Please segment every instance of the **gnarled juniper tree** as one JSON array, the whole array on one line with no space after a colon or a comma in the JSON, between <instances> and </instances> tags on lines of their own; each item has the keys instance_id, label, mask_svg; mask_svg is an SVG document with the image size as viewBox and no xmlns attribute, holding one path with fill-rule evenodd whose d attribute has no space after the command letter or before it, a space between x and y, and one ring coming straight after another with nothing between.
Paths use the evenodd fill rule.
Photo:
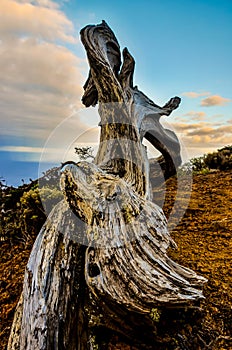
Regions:
<instances>
[{"instance_id":1,"label":"gnarled juniper tree","mask_svg":"<svg viewBox=\"0 0 232 350\"><path fill-rule=\"evenodd\" d=\"M142 349L151 349L154 336L154 324L151 319L158 317L155 311L158 307L166 307L184 305L203 297L201 289L205 279L188 269L181 266L169 258L166 252L169 246L176 246L167 229L167 223L162 209L152 202L152 191L149 179L149 163L145 148L142 142L145 137L162 155L158 161L166 179L175 173L177 166L181 163L179 142L174 132L163 127L159 120L162 115L168 116L180 104L180 97L171 98L163 107L158 106L133 84L134 60L127 49L123 49L123 61L121 65L121 53L117 39L105 21L98 25L89 25L81 30L81 40L86 50L90 67L89 77L84 87L85 91L82 101L86 107L98 105L101 132L98 152L93 162L66 163L62 170L61 182L64 198L52 211L37 238L26 268L23 290L15 315L7 350L20 349L65 349L69 350L106 349L110 332L115 333Z\"/></svg>"}]
</instances>

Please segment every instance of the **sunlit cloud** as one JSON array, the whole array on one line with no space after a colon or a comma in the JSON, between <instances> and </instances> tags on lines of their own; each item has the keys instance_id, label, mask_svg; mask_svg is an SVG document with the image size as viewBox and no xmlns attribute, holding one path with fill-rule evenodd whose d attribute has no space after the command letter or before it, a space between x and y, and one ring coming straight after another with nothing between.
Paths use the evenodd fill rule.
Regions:
<instances>
[{"instance_id":1,"label":"sunlit cloud","mask_svg":"<svg viewBox=\"0 0 232 350\"><path fill-rule=\"evenodd\" d=\"M207 149L206 148L216 149L232 143L232 125L227 125L229 124L217 126L219 124L204 122L199 123L173 123L174 128L180 138L187 149L196 147L197 148Z\"/></svg>"},{"instance_id":2,"label":"sunlit cloud","mask_svg":"<svg viewBox=\"0 0 232 350\"><path fill-rule=\"evenodd\" d=\"M27 36L35 36L41 39L52 41L59 40L71 43L76 43L77 40L74 35L74 27L71 21L59 9L57 3L50 1L27 1L1 0L0 23L0 30L1 38L6 39L11 37L20 35Z\"/></svg>"},{"instance_id":3,"label":"sunlit cloud","mask_svg":"<svg viewBox=\"0 0 232 350\"><path fill-rule=\"evenodd\" d=\"M73 24L60 9L58 3L50 0L2 0L0 7L0 32L1 36L0 51L0 77L1 81L0 96L0 109L1 135L8 135L13 141L13 137L21 137L25 142L24 146L30 144L41 145L57 125L75 111L83 107L80 101L83 91L82 86L85 80L85 74L81 73L88 67L86 61L77 57L64 45L77 43ZM76 116L75 129L84 130L86 126Z\"/></svg>"},{"instance_id":4,"label":"sunlit cloud","mask_svg":"<svg viewBox=\"0 0 232 350\"><path fill-rule=\"evenodd\" d=\"M81 73L81 61L65 48L56 45L52 43L39 43L32 39L23 40L15 41L15 45L10 46L12 43L0 46L0 65L1 67L0 76L2 83L2 87L0 91L1 107L0 119L2 128L12 131L12 135L25 132L25 128L33 129L36 134L38 129L41 131L40 138L44 138L48 130L55 126L63 119L72 113L73 110L81 107L80 99L82 92L81 83L83 80Z\"/></svg>"},{"instance_id":5,"label":"sunlit cloud","mask_svg":"<svg viewBox=\"0 0 232 350\"><path fill-rule=\"evenodd\" d=\"M222 126L217 128L209 127L196 128L196 129L187 133L187 136L195 136L210 135L214 137L221 136L219 137L230 134L232 135L232 126Z\"/></svg>"},{"instance_id":6,"label":"sunlit cloud","mask_svg":"<svg viewBox=\"0 0 232 350\"><path fill-rule=\"evenodd\" d=\"M218 95L214 95L212 96L211 96L202 100L201 102L201 106L207 107L216 106L223 106L228 103L231 102L231 99L225 98Z\"/></svg>"},{"instance_id":7,"label":"sunlit cloud","mask_svg":"<svg viewBox=\"0 0 232 350\"><path fill-rule=\"evenodd\" d=\"M199 92L201 93L195 92L183 92L182 95L187 97L190 98L195 99L193 98L198 98L198 97L210 95L210 92Z\"/></svg>"},{"instance_id":8,"label":"sunlit cloud","mask_svg":"<svg viewBox=\"0 0 232 350\"><path fill-rule=\"evenodd\" d=\"M173 125L176 131L182 133L186 134L188 132L192 130L198 130L204 127L212 127L214 124L207 122L192 123L182 122L177 122L170 124Z\"/></svg>"},{"instance_id":9,"label":"sunlit cloud","mask_svg":"<svg viewBox=\"0 0 232 350\"><path fill-rule=\"evenodd\" d=\"M231 145L231 133L229 136L223 135L225 136L219 136L215 137L214 134L210 134L212 135L196 135L191 137L191 141L190 139L186 139L185 142L188 146L189 147L193 146L199 148L204 148L207 146L215 150L219 148L223 147L226 145Z\"/></svg>"},{"instance_id":10,"label":"sunlit cloud","mask_svg":"<svg viewBox=\"0 0 232 350\"><path fill-rule=\"evenodd\" d=\"M197 112L198 111L190 111L186 113L185 112L184 116L188 116L192 118L189 119L199 121L204 120L205 116L206 118L206 113L201 111Z\"/></svg>"}]
</instances>

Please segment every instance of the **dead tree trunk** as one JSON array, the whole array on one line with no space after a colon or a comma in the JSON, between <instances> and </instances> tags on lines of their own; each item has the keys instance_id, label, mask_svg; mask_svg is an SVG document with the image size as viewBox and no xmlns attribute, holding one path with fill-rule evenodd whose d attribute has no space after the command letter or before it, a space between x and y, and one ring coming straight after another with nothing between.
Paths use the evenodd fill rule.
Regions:
<instances>
[{"instance_id":1,"label":"dead tree trunk","mask_svg":"<svg viewBox=\"0 0 232 350\"><path fill-rule=\"evenodd\" d=\"M175 245L167 230L166 219L161 209L152 202L152 193L149 178L149 162L142 142L144 137L163 154L158 160L166 178L176 173L176 168L180 163L180 147L176 135L171 131L163 128L159 121L161 115L169 115L180 104L180 99L176 96L162 107L158 106L133 85L134 60L127 49L123 49L123 63L121 68L121 55L118 42L108 25L103 21L100 25L84 27L81 32L81 38L86 50L90 67L89 77L84 87L83 103L87 106L99 104L101 135L98 153L93 163L81 162L77 164L66 164L62 169L61 184L65 199L52 210L36 241L26 268L23 291L15 316L7 350L22 349L65 349L69 350L108 349L108 335L114 333L143 349L151 349L154 338L154 324L151 317L151 310L161 307L185 305L203 297L201 289L205 279L172 261L166 254L167 248Z\"/></svg>"}]
</instances>

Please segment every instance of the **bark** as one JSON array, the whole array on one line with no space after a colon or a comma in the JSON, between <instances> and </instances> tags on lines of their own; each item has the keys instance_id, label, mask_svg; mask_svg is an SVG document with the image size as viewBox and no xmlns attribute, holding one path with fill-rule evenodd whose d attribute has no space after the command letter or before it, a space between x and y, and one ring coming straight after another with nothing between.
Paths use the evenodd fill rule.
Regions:
<instances>
[{"instance_id":1,"label":"bark","mask_svg":"<svg viewBox=\"0 0 232 350\"><path fill-rule=\"evenodd\" d=\"M158 161L166 179L174 174L181 161L179 140L173 131L163 128L159 121L162 114L167 116L180 104L180 98L174 97L162 107L158 106L136 87L133 86L134 60L127 49L123 49L123 63L121 68L121 54L118 42L108 25L104 21L98 25L87 26L81 30L81 39L86 50L90 67L90 74L84 87L85 91L82 101L87 107L98 103L99 107L101 133L98 153L93 163L83 162L66 164L62 169L61 182L64 198L53 210L35 242L25 273L23 293L16 312L7 349L107 349L108 338L112 332L119 335L141 349L151 349L154 339L154 311L161 307L185 306L203 297L201 289L205 280L194 272L177 264L168 257L166 252L169 246L176 246L168 231L166 219L161 208L152 202L152 190L150 182L150 168L145 148L142 143L144 137L162 154ZM103 328L106 333L102 338Z\"/></svg>"}]
</instances>

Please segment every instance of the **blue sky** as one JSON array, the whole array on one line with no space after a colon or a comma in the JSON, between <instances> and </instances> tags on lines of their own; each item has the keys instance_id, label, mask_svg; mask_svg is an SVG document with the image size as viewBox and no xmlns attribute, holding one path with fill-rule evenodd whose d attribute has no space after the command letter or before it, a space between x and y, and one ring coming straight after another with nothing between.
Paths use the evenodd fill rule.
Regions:
<instances>
[{"instance_id":1,"label":"blue sky","mask_svg":"<svg viewBox=\"0 0 232 350\"><path fill-rule=\"evenodd\" d=\"M79 40L79 30L87 24L97 24L103 19L107 21L115 33L122 49L126 45L136 61L135 84L155 102L162 105L171 97L177 95L183 99L180 107L170 117L168 121L178 134L189 157L201 155L232 143L232 92L231 75L232 49L231 45L232 23L232 1L200 1L176 0L124 2L120 0L116 2L88 0L82 1L67 0L63 1L41 0L1 0L0 23L0 68L1 82L0 99L1 137L0 152L1 158L0 175L6 179L8 184L19 185L22 179L36 178L38 174L38 163L40 171L69 157L75 157L73 145L77 142L89 144L97 142L97 127L98 118L96 110L85 111L81 104L82 86L88 74L88 68L85 52Z\"/></svg>"}]
</instances>

